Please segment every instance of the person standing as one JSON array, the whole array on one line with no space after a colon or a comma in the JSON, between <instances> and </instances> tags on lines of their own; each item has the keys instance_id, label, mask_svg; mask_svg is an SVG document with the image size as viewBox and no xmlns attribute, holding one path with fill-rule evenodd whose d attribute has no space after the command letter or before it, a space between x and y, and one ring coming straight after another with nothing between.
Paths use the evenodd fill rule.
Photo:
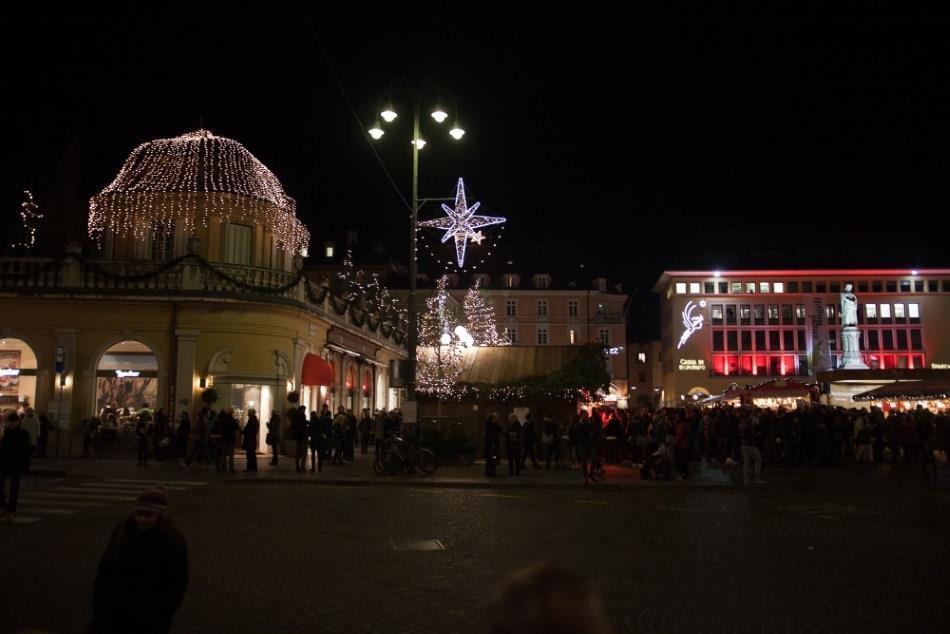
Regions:
<instances>
[{"instance_id":1,"label":"person standing","mask_svg":"<svg viewBox=\"0 0 950 634\"><path fill-rule=\"evenodd\" d=\"M322 457L320 449L323 434L322 429L321 419L315 411L311 411L308 425L309 447L310 451L311 467L310 471L322 473Z\"/></svg>"},{"instance_id":2,"label":"person standing","mask_svg":"<svg viewBox=\"0 0 950 634\"><path fill-rule=\"evenodd\" d=\"M522 440L523 446L521 458L521 467L523 470L526 466L526 461L529 455L532 462L532 468L536 470L539 468L537 460L537 435L534 422L530 413L527 413L522 428Z\"/></svg>"},{"instance_id":3,"label":"person standing","mask_svg":"<svg viewBox=\"0 0 950 634\"><path fill-rule=\"evenodd\" d=\"M233 408L228 408L227 410L220 413L220 439L221 449L220 470L235 473L234 462L234 456L237 434L240 428L233 414Z\"/></svg>"},{"instance_id":4,"label":"person standing","mask_svg":"<svg viewBox=\"0 0 950 634\"><path fill-rule=\"evenodd\" d=\"M542 437L541 441L546 450L545 461L545 469L550 470L552 457L555 457L555 468L560 470L562 461L560 453L560 445L559 430L557 424L549 417L544 417L542 424Z\"/></svg>"},{"instance_id":5,"label":"person standing","mask_svg":"<svg viewBox=\"0 0 950 634\"><path fill-rule=\"evenodd\" d=\"M33 408L27 407L22 418L20 425L23 430L29 434L31 453L35 456L39 440L40 430L40 423L34 412Z\"/></svg>"},{"instance_id":6,"label":"person standing","mask_svg":"<svg viewBox=\"0 0 950 634\"><path fill-rule=\"evenodd\" d=\"M675 436L674 453L677 471L680 479L685 480L689 479L689 426L688 419L681 414L677 421L675 428Z\"/></svg>"},{"instance_id":7,"label":"person standing","mask_svg":"<svg viewBox=\"0 0 950 634\"><path fill-rule=\"evenodd\" d=\"M138 418L135 431L138 452L137 457L137 466L147 466L149 445L152 433L152 428L149 418L144 414Z\"/></svg>"},{"instance_id":8,"label":"person standing","mask_svg":"<svg viewBox=\"0 0 950 634\"><path fill-rule=\"evenodd\" d=\"M106 550L98 567L93 594L93 620L88 632L95 634L105 634L131 632L162 633L170 631L174 615L181 603L188 585L188 566L187 545L184 537L175 527L168 514L167 494L160 488L142 492L132 513L114 528Z\"/></svg>"},{"instance_id":9,"label":"person standing","mask_svg":"<svg viewBox=\"0 0 950 634\"><path fill-rule=\"evenodd\" d=\"M270 419L267 424L267 428L268 432L266 437L267 443L272 449L272 459L269 464L273 466L278 466L279 447L281 439L281 431L280 427L281 419L279 412L274 410Z\"/></svg>"},{"instance_id":10,"label":"person standing","mask_svg":"<svg viewBox=\"0 0 950 634\"><path fill-rule=\"evenodd\" d=\"M521 475L522 449L523 446L522 425L515 414L511 413L508 417L508 421L505 431L506 445L509 475Z\"/></svg>"},{"instance_id":11,"label":"person standing","mask_svg":"<svg viewBox=\"0 0 950 634\"><path fill-rule=\"evenodd\" d=\"M242 432L242 448L244 449L246 457L246 467L245 471L252 472L257 472L257 454L258 438L260 427L258 418L254 409L248 409L248 420Z\"/></svg>"},{"instance_id":12,"label":"person standing","mask_svg":"<svg viewBox=\"0 0 950 634\"><path fill-rule=\"evenodd\" d=\"M210 456L207 448L208 438L207 413L206 408L196 415L195 422L192 428L191 439L192 444L190 452L185 461L186 467L197 456L207 464L210 464Z\"/></svg>"},{"instance_id":13,"label":"person standing","mask_svg":"<svg viewBox=\"0 0 950 634\"><path fill-rule=\"evenodd\" d=\"M292 430L294 435L295 445L295 471L300 472L305 471L307 458L307 442L308 436L307 423L304 406L301 406L292 412Z\"/></svg>"},{"instance_id":14,"label":"person standing","mask_svg":"<svg viewBox=\"0 0 950 634\"><path fill-rule=\"evenodd\" d=\"M190 417L187 411L183 411L179 421L178 426L176 431L177 449L180 462L185 460L188 456L188 444L191 438L191 430L192 426Z\"/></svg>"},{"instance_id":15,"label":"person standing","mask_svg":"<svg viewBox=\"0 0 950 634\"><path fill-rule=\"evenodd\" d=\"M360 451L361 455L366 455L368 452L368 446L372 434L373 422L373 418L370 416L368 408L364 408L361 413L361 417L359 423Z\"/></svg>"},{"instance_id":16,"label":"person standing","mask_svg":"<svg viewBox=\"0 0 950 634\"><path fill-rule=\"evenodd\" d=\"M496 469L498 462L498 455L500 451L500 435L502 432L501 426L497 421L497 413L492 413L487 416L485 423L484 441L485 475L488 477L496 477Z\"/></svg>"},{"instance_id":17,"label":"person standing","mask_svg":"<svg viewBox=\"0 0 950 634\"><path fill-rule=\"evenodd\" d=\"M0 440L0 521L13 521L18 502L19 488L21 476L28 470L31 456L30 434L20 426L20 417L14 412L7 416L5 432ZM9 494L6 493L6 483L9 478L10 484Z\"/></svg>"},{"instance_id":18,"label":"person standing","mask_svg":"<svg viewBox=\"0 0 950 634\"><path fill-rule=\"evenodd\" d=\"M758 448L755 443L755 431L751 420L752 416L747 416L739 426L740 445L743 462L742 470L743 474L743 483L750 484L749 473L751 466L754 476L750 483L758 484L765 484L765 481L761 479L762 459Z\"/></svg>"},{"instance_id":19,"label":"person standing","mask_svg":"<svg viewBox=\"0 0 950 634\"><path fill-rule=\"evenodd\" d=\"M168 420L163 408L161 408L155 413L152 440L155 459L160 462L163 462L167 449L170 445Z\"/></svg>"},{"instance_id":20,"label":"person standing","mask_svg":"<svg viewBox=\"0 0 950 634\"><path fill-rule=\"evenodd\" d=\"M584 480L585 486L597 481L593 468L592 460L593 442L593 424L587 413L582 411L576 421L574 431L575 445L577 449L578 459Z\"/></svg>"}]
</instances>

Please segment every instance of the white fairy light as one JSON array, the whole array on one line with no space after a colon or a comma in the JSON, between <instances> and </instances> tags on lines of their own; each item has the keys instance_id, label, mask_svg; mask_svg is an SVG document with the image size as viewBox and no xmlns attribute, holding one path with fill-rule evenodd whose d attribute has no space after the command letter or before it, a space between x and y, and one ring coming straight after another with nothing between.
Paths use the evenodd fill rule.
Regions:
<instances>
[{"instance_id":1,"label":"white fairy light","mask_svg":"<svg viewBox=\"0 0 950 634\"><path fill-rule=\"evenodd\" d=\"M264 226L273 233L278 246L294 253L302 253L309 243L309 232L295 215L296 203L284 190L276 176L238 142L201 129L173 138L156 140L142 144L133 150L114 180L90 201L88 232L91 238L98 239L107 228L119 235L145 239L148 230L155 222L169 227L181 219L186 234L208 225L210 217L219 217L228 222L256 223Z\"/></svg>"},{"instance_id":2,"label":"white fairy light","mask_svg":"<svg viewBox=\"0 0 950 634\"><path fill-rule=\"evenodd\" d=\"M474 215L481 203L477 202L469 208L466 201L463 178L458 178L457 189L454 209L442 203L442 208L448 216L442 218L420 222L419 226L446 230L441 242L444 243L454 237L458 266L463 268L467 244L470 239L480 244L481 240L484 236L476 230L482 227L501 224L506 222L506 218L489 216Z\"/></svg>"}]
</instances>

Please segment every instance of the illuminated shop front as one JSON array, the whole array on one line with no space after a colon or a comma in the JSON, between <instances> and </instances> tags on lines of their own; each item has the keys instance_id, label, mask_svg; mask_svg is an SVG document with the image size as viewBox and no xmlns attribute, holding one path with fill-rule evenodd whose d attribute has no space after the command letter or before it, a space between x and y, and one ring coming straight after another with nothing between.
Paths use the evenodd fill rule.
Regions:
<instances>
[{"instance_id":1,"label":"illuminated shop front","mask_svg":"<svg viewBox=\"0 0 950 634\"><path fill-rule=\"evenodd\" d=\"M21 411L34 405L35 401L37 374L37 360L36 355L30 346L20 339L6 338L0 340L0 414L5 414L11 411Z\"/></svg>"},{"instance_id":2,"label":"illuminated shop front","mask_svg":"<svg viewBox=\"0 0 950 634\"><path fill-rule=\"evenodd\" d=\"M162 404L158 404L158 361L152 350L140 341L123 341L109 347L102 355L96 368L96 414L102 418L109 411L121 414L126 410L133 414L142 409L156 409Z\"/></svg>"},{"instance_id":3,"label":"illuminated shop front","mask_svg":"<svg viewBox=\"0 0 950 634\"><path fill-rule=\"evenodd\" d=\"M950 270L813 270L667 271L662 274L653 290L661 295L662 391L666 405L684 402L688 389L698 384L715 394L722 394L733 382L743 388L774 379L814 383L818 374L843 372L844 339L839 305L849 283L857 300L856 329L856 354L870 372L916 372L936 368L950 357ZM859 391L858 387L824 392L833 403L854 406L851 396ZM864 390L879 386L880 382L864 386Z\"/></svg>"}]
</instances>

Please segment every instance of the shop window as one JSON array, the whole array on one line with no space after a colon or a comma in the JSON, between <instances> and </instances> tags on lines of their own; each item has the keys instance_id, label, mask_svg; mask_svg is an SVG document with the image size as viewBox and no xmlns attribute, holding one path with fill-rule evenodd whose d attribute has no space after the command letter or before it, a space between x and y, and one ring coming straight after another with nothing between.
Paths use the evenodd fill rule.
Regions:
<instances>
[{"instance_id":1,"label":"shop window","mask_svg":"<svg viewBox=\"0 0 950 634\"><path fill-rule=\"evenodd\" d=\"M908 280L902 280L899 282L900 288L900 292L905 293L910 292L911 288L911 282Z\"/></svg>"},{"instance_id":2,"label":"shop window","mask_svg":"<svg viewBox=\"0 0 950 634\"><path fill-rule=\"evenodd\" d=\"M896 369L896 356L891 354L886 355L882 355L882 365L883 369Z\"/></svg>"},{"instance_id":3,"label":"shop window","mask_svg":"<svg viewBox=\"0 0 950 634\"><path fill-rule=\"evenodd\" d=\"M765 311L763 304L758 304L753 306L753 317L755 325L764 325L765 321L764 319Z\"/></svg>"},{"instance_id":4,"label":"shop window","mask_svg":"<svg viewBox=\"0 0 950 634\"><path fill-rule=\"evenodd\" d=\"M726 355L726 373L729 375L735 375L739 373L739 359L738 355Z\"/></svg>"},{"instance_id":5,"label":"shop window","mask_svg":"<svg viewBox=\"0 0 950 634\"><path fill-rule=\"evenodd\" d=\"M687 289L687 286L685 282L679 282L675 283L675 290L676 294L685 294Z\"/></svg>"},{"instance_id":6,"label":"shop window","mask_svg":"<svg viewBox=\"0 0 950 634\"><path fill-rule=\"evenodd\" d=\"M723 305L719 304L713 304L711 307L711 315L712 325L723 325Z\"/></svg>"},{"instance_id":7,"label":"shop window","mask_svg":"<svg viewBox=\"0 0 950 634\"><path fill-rule=\"evenodd\" d=\"M903 329L899 329L896 333L897 341L897 350L908 350L908 342L907 331Z\"/></svg>"},{"instance_id":8,"label":"shop window","mask_svg":"<svg viewBox=\"0 0 950 634\"><path fill-rule=\"evenodd\" d=\"M900 369L905 369L909 367L909 355L897 355L897 367Z\"/></svg>"},{"instance_id":9,"label":"shop window","mask_svg":"<svg viewBox=\"0 0 950 634\"><path fill-rule=\"evenodd\" d=\"M911 329L910 333L911 345L912 350L922 350L922 341L921 330L917 329Z\"/></svg>"},{"instance_id":10,"label":"shop window","mask_svg":"<svg viewBox=\"0 0 950 634\"><path fill-rule=\"evenodd\" d=\"M704 292L707 294L713 294L715 291L715 283L713 282L705 282L704 285Z\"/></svg>"},{"instance_id":11,"label":"shop window","mask_svg":"<svg viewBox=\"0 0 950 634\"><path fill-rule=\"evenodd\" d=\"M803 281L802 284L802 291L806 293L810 293L813 292L813 283L810 281Z\"/></svg>"},{"instance_id":12,"label":"shop window","mask_svg":"<svg viewBox=\"0 0 950 634\"><path fill-rule=\"evenodd\" d=\"M739 306L739 317L741 325L750 325L751 321L751 310L750 305L744 304Z\"/></svg>"}]
</instances>

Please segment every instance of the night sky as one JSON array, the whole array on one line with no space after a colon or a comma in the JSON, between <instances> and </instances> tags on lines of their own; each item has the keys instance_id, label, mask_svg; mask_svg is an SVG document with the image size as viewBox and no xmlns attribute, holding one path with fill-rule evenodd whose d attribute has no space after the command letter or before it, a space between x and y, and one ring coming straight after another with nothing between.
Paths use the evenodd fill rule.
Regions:
<instances>
[{"instance_id":1,"label":"night sky","mask_svg":"<svg viewBox=\"0 0 950 634\"><path fill-rule=\"evenodd\" d=\"M662 3L663 8L591 9L587 2L555 11L552 2L538 10L459 3L391 3L389 9L332 7L288 2L216 4L161 2L106 9L79 2L67 11L42 3L8 18L4 47L6 184L2 193L5 220L13 222L23 188L32 188L53 222L46 232L51 249L59 231L84 231L86 200L110 181L135 144L203 126L241 142L280 178L318 243L354 228L362 241L387 242L396 253L406 252L407 214L355 119L368 126L397 74L418 82L431 75L455 98L466 137L458 144L427 120L420 186L422 196L450 196L459 175L485 211L510 218L504 240L528 244L550 256L578 259L648 293L659 271L684 249L730 246L794 247L804 242L836 249L846 225L855 229L853 243L877 251L945 240L949 150L947 15L898 13L886 3L857 3L860 9L803 11L795 2L764 10L751 1L722 11ZM408 198L410 158L409 99L397 89L393 94L400 117L377 147L387 169Z\"/></svg>"}]
</instances>

